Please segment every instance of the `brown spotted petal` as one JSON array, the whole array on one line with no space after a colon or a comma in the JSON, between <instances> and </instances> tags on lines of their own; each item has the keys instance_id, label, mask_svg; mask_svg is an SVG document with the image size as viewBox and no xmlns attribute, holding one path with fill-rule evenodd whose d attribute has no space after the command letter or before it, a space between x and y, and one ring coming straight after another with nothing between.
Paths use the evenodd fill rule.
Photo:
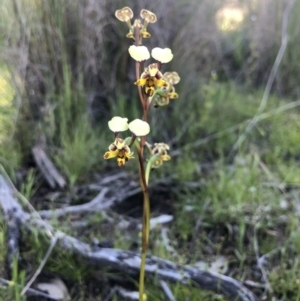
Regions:
<instances>
[{"instance_id":1,"label":"brown spotted petal","mask_svg":"<svg viewBox=\"0 0 300 301\"><path fill-rule=\"evenodd\" d=\"M152 77L153 77L156 76L154 77L159 76L156 78L161 78L160 73L158 66L158 64L157 63L153 63L149 65L147 69L148 74Z\"/></svg>"},{"instance_id":2,"label":"brown spotted petal","mask_svg":"<svg viewBox=\"0 0 300 301\"><path fill-rule=\"evenodd\" d=\"M113 144L114 144L115 148L119 150L123 149L126 145L126 144L125 140L120 138L116 138Z\"/></svg>"}]
</instances>

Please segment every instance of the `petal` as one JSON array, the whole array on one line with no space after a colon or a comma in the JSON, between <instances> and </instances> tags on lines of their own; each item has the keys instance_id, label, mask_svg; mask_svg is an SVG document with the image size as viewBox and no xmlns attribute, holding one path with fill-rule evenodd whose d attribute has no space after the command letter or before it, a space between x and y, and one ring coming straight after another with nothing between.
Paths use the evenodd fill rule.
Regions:
<instances>
[{"instance_id":1,"label":"petal","mask_svg":"<svg viewBox=\"0 0 300 301\"><path fill-rule=\"evenodd\" d=\"M144 9L142 9L140 13L140 16L144 19L145 19L146 22L151 23L155 23L157 20L157 18L155 14L148 10Z\"/></svg>"},{"instance_id":2,"label":"petal","mask_svg":"<svg viewBox=\"0 0 300 301\"><path fill-rule=\"evenodd\" d=\"M125 157L120 158L119 156L117 159L118 166L120 167L124 166L126 161Z\"/></svg>"},{"instance_id":3,"label":"petal","mask_svg":"<svg viewBox=\"0 0 300 301\"><path fill-rule=\"evenodd\" d=\"M134 38L134 34L130 31L126 36L128 38L132 38L133 39Z\"/></svg>"},{"instance_id":4,"label":"petal","mask_svg":"<svg viewBox=\"0 0 300 301\"><path fill-rule=\"evenodd\" d=\"M125 150L125 154L124 154L126 158L126 160L130 159L134 159L133 154L130 150L128 146L128 150Z\"/></svg>"},{"instance_id":5,"label":"petal","mask_svg":"<svg viewBox=\"0 0 300 301\"><path fill-rule=\"evenodd\" d=\"M114 144L117 150L118 148L119 152L121 150L126 146L126 144L125 140L120 138L116 138Z\"/></svg>"},{"instance_id":6,"label":"petal","mask_svg":"<svg viewBox=\"0 0 300 301\"><path fill-rule=\"evenodd\" d=\"M133 17L133 13L131 9L128 7L124 7L124 8L117 10L115 13L116 18L123 22L127 22L128 21Z\"/></svg>"},{"instance_id":7,"label":"petal","mask_svg":"<svg viewBox=\"0 0 300 301\"><path fill-rule=\"evenodd\" d=\"M147 69L148 73L151 77L156 76L156 74L157 74L159 70L158 65L157 63L153 63L149 65Z\"/></svg>"},{"instance_id":8,"label":"petal","mask_svg":"<svg viewBox=\"0 0 300 301\"><path fill-rule=\"evenodd\" d=\"M127 159L134 159L133 153L129 152L128 154L126 151L125 156Z\"/></svg>"},{"instance_id":9,"label":"petal","mask_svg":"<svg viewBox=\"0 0 300 301\"><path fill-rule=\"evenodd\" d=\"M154 87L147 87L146 85L145 89L145 93L146 95L151 97L154 93L155 90Z\"/></svg>"},{"instance_id":10,"label":"petal","mask_svg":"<svg viewBox=\"0 0 300 301\"><path fill-rule=\"evenodd\" d=\"M153 77L149 77L151 78L148 78L146 85L148 87L154 87L155 85L156 79Z\"/></svg>"},{"instance_id":11,"label":"petal","mask_svg":"<svg viewBox=\"0 0 300 301\"><path fill-rule=\"evenodd\" d=\"M119 150L114 150L116 151L109 151L105 153L103 157L104 159L108 159L113 158L117 156L119 152Z\"/></svg>"},{"instance_id":12,"label":"petal","mask_svg":"<svg viewBox=\"0 0 300 301\"><path fill-rule=\"evenodd\" d=\"M150 127L148 123L139 119L136 119L129 123L129 127L130 131L138 137L142 136L146 136L150 131Z\"/></svg>"},{"instance_id":13,"label":"petal","mask_svg":"<svg viewBox=\"0 0 300 301\"><path fill-rule=\"evenodd\" d=\"M164 155L162 155L161 158L163 161L168 161L172 158L168 155L166 154Z\"/></svg>"},{"instance_id":14,"label":"petal","mask_svg":"<svg viewBox=\"0 0 300 301\"><path fill-rule=\"evenodd\" d=\"M169 104L169 99L168 97L164 97L157 95L157 98L155 100L156 104L158 105L156 106L164 106Z\"/></svg>"},{"instance_id":15,"label":"petal","mask_svg":"<svg viewBox=\"0 0 300 301\"><path fill-rule=\"evenodd\" d=\"M151 36L152 35L148 32L146 31L142 31L144 32L141 32L141 36L144 38L150 38Z\"/></svg>"},{"instance_id":16,"label":"petal","mask_svg":"<svg viewBox=\"0 0 300 301\"><path fill-rule=\"evenodd\" d=\"M163 155L167 154L167 151L170 150L169 144L168 146L166 143L162 143L162 142L160 143L155 143L152 152L156 154L157 153L161 153Z\"/></svg>"},{"instance_id":17,"label":"petal","mask_svg":"<svg viewBox=\"0 0 300 301\"><path fill-rule=\"evenodd\" d=\"M144 86L146 84L147 80L146 78L141 78L133 84L136 84L134 85L140 86Z\"/></svg>"},{"instance_id":18,"label":"petal","mask_svg":"<svg viewBox=\"0 0 300 301\"><path fill-rule=\"evenodd\" d=\"M155 146L158 146L164 149L165 150L170 150L170 148L168 144L162 142L160 143L155 143Z\"/></svg>"},{"instance_id":19,"label":"petal","mask_svg":"<svg viewBox=\"0 0 300 301\"><path fill-rule=\"evenodd\" d=\"M171 49L167 48L161 49L163 48L156 47L152 50L151 54L154 59L162 63L167 63L171 61L173 57L173 55L171 51Z\"/></svg>"},{"instance_id":20,"label":"petal","mask_svg":"<svg viewBox=\"0 0 300 301\"><path fill-rule=\"evenodd\" d=\"M145 79L149 78L150 74L149 76L148 68L146 68L143 73L142 73L140 77L141 79Z\"/></svg>"},{"instance_id":21,"label":"petal","mask_svg":"<svg viewBox=\"0 0 300 301\"><path fill-rule=\"evenodd\" d=\"M152 164L152 168L159 168L163 163L164 162L160 159L158 159Z\"/></svg>"},{"instance_id":22,"label":"petal","mask_svg":"<svg viewBox=\"0 0 300 301\"><path fill-rule=\"evenodd\" d=\"M174 99L178 98L178 94L175 92L170 92L172 93L168 93L168 97L172 99Z\"/></svg>"},{"instance_id":23,"label":"petal","mask_svg":"<svg viewBox=\"0 0 300 301\"><path fill-rule=\"evenodd\" d=\"M127 159L131 159L135 158L133 156L133 154L130 150L129 146L127 145L125 145L123 149L124 150L124 154Z\"/></svg>"},{"instance_id":24,"label":"petal","mask_svg":"<svg viewBox=\"0 0 300 301\"><path fill-rule=\"evenodd\" d=\"M112 145L111 143L108 149L111 151L115 151L117 148L113 142Z\"/></svg>"},{"instance_id":25,"label":"petal","mask_svg":"<svg viewBox=\"0 0 300 301\"><path fill-rule=\"evenodd\" d=\"M123 118L118 116L114 116L108 123L108 126L111 131L116 132L120 132L128 130L128 118Z\"/></svg>"},{"instance_id":26,"label":"petal","mask_svg":"<svg viewBox=\"0 0 300 301\"><path fill-rule=\"evenodd\" d=\"M128 50L131 57L135 60L139 62L144 61L150 58L150 54L147 48L148 47L142 46L131 45Z\"/></svg>"},{"instance_id":27,"label":"petal","mask_svg":"<svg viewBox=\"0 0 300 301\"><path fill-rule=\"evenodd\" d=\"M180 78L177 72L165 72L163 75L164 78L173 85L177 84L180 80Z\"/></svg>"},{"instance_id":28,"label":"petal","mask_svg":"<svg viewBox=\"0 0 300 301\"><path fill-rule=\"evenodd\" d=\"M155 79L155 86L160 87L166 87L167 89L168 85L168 84L165 80L161 79Z\"/></svg>"}]
</instances>

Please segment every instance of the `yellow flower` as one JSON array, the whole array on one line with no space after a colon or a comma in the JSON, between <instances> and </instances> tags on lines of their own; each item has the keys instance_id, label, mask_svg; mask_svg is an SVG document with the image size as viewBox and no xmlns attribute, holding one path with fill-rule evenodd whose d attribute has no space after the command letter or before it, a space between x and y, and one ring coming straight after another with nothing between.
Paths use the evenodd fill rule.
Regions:
<instances>
[{"instance_id":1,"label":"yellow flower","mask_svg":"<svg viewBox=\"0 0 300 301\"><path fill-rule=\"evenodd\" d=\"M160 167L163 163L163 161L168 161L172 158L168 155L167 151L171 148L165 143L156 143L155 142L154 147L152 150L152 155L159 155L156 161L152 164L152 168L156 168Z\"/></svg>"},{"instance_id":2,"label":"yellow flower","mask_svg":"<svg viewBox=\"0 0 300 301\"><path fill-rule=\"evenodd\" d=\"M116 138L114 142L109 147L109 151L104 154L104 159L108 159L117 157L117 162L119 167L120 167L124 166L126 162L130 159L134 159L133 154L130 150L129 146L127 145L126 144L125 140L124 140L120 138Z\"/></svg>"},{"instance_id":3,"label":"yellow flower","mask_svg":"<svg viewBox=\"0 0 300 301\"><path fill-rule=\"evenodd\" d=\"M167 87L167 83L163 78L162 74L159 70L157 62L149 65L141 75L141 78L136 81L135 84L136 85L140 86L144 86L144 91L147 96L151 96L153 95L156 88L161 87Z\"/></svg>"},{"instance_id":4,"label":"yellow flower","mask_svg":"<svg viewBox=\"0 0 300 301\"><path fill-rule=\"evenodd\" d=\"M155 103L154 107L164 106L169 104L170 99L174 99L178 98L178 93L176 93L174 86L176 84L180 81L180 78L177 72L166 72L163 74L163 78L168 84L167 88L158 89L154 98Z\"/></svg>"},{"instance_id":5,"label":"yellow flower","mask_svg":"<svg viewBox=\"0 0 300 301\"><path fill-rule=\"evenodd\" d=\"M178 93L175 92L175 88L173 87L171 87L170 91L164 96L159 95L161 94L156 94L153 99L155 102L155 103L154 107L156 108L160 106L164 106L169 104L170 100L170 99L174 99L178 98Z\"/></svg>"}]
</instances>

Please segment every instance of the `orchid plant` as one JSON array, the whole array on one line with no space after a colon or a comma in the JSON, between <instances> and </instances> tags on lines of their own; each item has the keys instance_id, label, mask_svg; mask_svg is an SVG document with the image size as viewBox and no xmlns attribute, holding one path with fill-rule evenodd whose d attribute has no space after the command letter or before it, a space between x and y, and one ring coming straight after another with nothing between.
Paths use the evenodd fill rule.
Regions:
<instances>
[{"instance_id":1,"label":"orchid plant","mask_svg":"<svg viewBox=\"0 0 300 301\"><path fill-rule=\"evenodd\" d=\"M175 90L174 85L178 83L180 78L176 72L161 72L163 65L171 61L173 57L171 49L155 47L151 52L151 56L156 61L146 65L146 61L150 58L150 52L147 47L142 45L143 39L150 38L151 34L147 30L149 23L155 23L157 19L156 15L150 11L145 9L141 9L140 16L144 21L136 18L132 24L133 12L129 7L125 7L116 11L115 15L117 19L127 24L129 31L125 37L133 39L134 44L130 46L128 50L130 55L135 61L136 80L134 84L137 86L139 96L142 108L142 119L136 119L128 123L128 118L117 116L113 117L108 123L108 127L114 134L114 142L107 148L109 149L104 155L104 159L116 158L119 167L124 166L126 162L134 158L134 154L131 150L132 146L136 147L138 160L140 184L143 192L142 247L139 286L139 301L145 300L144 283L146 255L148 246L150 225L150 204L148 186L150 173L153 168L158 168L162 165L164 161L169 161L171 158L168 153L170 148L167 144L162 142L151 145L147 140L147 136L150 132L150 126L147 121L152 102L155 108L168 105L171 99L175 99L179 97ZM124 139L120 137L120 133L128 130L131 132L131 136ZM145 158L144 151L145 146L149 152L148 158Z\"/></svg>"}]
</instances>

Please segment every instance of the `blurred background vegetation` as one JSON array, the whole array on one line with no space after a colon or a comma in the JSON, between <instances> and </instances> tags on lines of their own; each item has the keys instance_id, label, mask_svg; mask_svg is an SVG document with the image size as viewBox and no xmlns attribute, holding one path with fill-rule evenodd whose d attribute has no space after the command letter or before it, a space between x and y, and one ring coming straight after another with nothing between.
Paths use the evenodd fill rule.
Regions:
<instances>
[{"instance_id":1,"label":"blurred background vegetation","mask_svg":"<svg viewBox=\"0 0 300 301\"><path fill-rule=\"evenodd\" d=\"M237 257L244 265L248 250L244 247L249 219L247 215L256 214L259 206L275 209L275 214L262 213L276 219L271 224L262 218L260 227L275 227L278 210L283 210L281 188L293 187L288 204L295 205L289 214L295 213L299 198L300 171L300 88L299 84L300 72L300 1L274 0L216 0L114 1L96 0L0 0L0 162L9 172L12 177L19 171L35 167L31 152L34 145L43 141L52 160L68 181L69 187L88 182L94 176L117 168L115 160L103 162L103 155L112 139L106 123L114 115L125 116L131 119L142 115L135 85L134 64L127 51L132 41L125 38L128 28L114 17L115 10L129 5L137 17L142 7L152 11L158 16L158 22L148 27L152 37L144 43L149 47L170 47L174 54L174 60L165 67L164 71L177 71L182 79L176 88L180 98L171 101L170 105L157 109L151 108L150 119L151 128L150 143L163 141L170 144L172 159L154 174L154 178L172 177L179 181L196 183L202 190L196 194L186 190L181 200L182 190L176 186L177 202L174 206L177 214L174 228L182 241L188 240L197 216L188 221L181 215L187 207L196 208L194 214L203 215L209 225L234 220L240 230L236 243ZM284 286L276 273L270 275L270 281L286 300L300 300L289 296L299 296L298 273L285 265L284 274L288 285ZM300 236L294 232L300 222L290 216L279 238L275 235L263 240L265 253L282 242L282 236L295 242L295 253L299 250ZM275 80L268 86L273 66L278 67L273 74ZM133 172L137 166L131 162L125 168ZM253 127L249 128L252 118L256 118ZM245 275L242 267L236 275ZM210 204L203 209L204 203Z\"/></svg>"},{"instance_id":2,"label":"blurred background vegetation","mask_svg":"<svg viewBox=\"0 0 300 301\"><path fill-rule=\"evenodd\" d=\"M175 58L164 71L175 70L182 76L177 89L181 97L167 107L151 111L153 142L162 140L171 143L173 149L179 148L196 140L237 125L248 120L256 114L263 92L282 41L282 20L288 1L259 1L255 0L225 1L136 1L132 3L124 1L86 1L1 0L1 13L0 90L1 162L12 170L31 164L31 149L41 134L45 137L49 153L71 183L83 178L92 171L100 172L107 164L102 162L102 154L110 142L106 124L113 115L128 116L129 119L140 115L134 80L133 61L129 58L127 48L133 42L125 37L126 27L114 17L115 10L129 4L137 16L142 6L157 13L159 21L150 27L152 38L146 42L148 47L171 47ZM288 43L272 86L272 95L264 111L269 111L299 97L300 52L298 51L300 26L298 16L300 5L297 1L288 17L287 24ZM293 110L286 113L291 118L270 120L260 129L254 129L247 141L255 136L254 142L258 148L272 147L277 143L277 151L271 155L297 155L299 123L295 115L297 111ZM242 124L235 129L213 142L197 148L191 148L184 154L200 163L204 160L214 159L217 154L228 154L234 142L246 127ZM270 127L275 130L269 134ZM285 141L288 135L291 141ZM269 137L267 145L264 140Z\"/></svg>"}]
</instances>

